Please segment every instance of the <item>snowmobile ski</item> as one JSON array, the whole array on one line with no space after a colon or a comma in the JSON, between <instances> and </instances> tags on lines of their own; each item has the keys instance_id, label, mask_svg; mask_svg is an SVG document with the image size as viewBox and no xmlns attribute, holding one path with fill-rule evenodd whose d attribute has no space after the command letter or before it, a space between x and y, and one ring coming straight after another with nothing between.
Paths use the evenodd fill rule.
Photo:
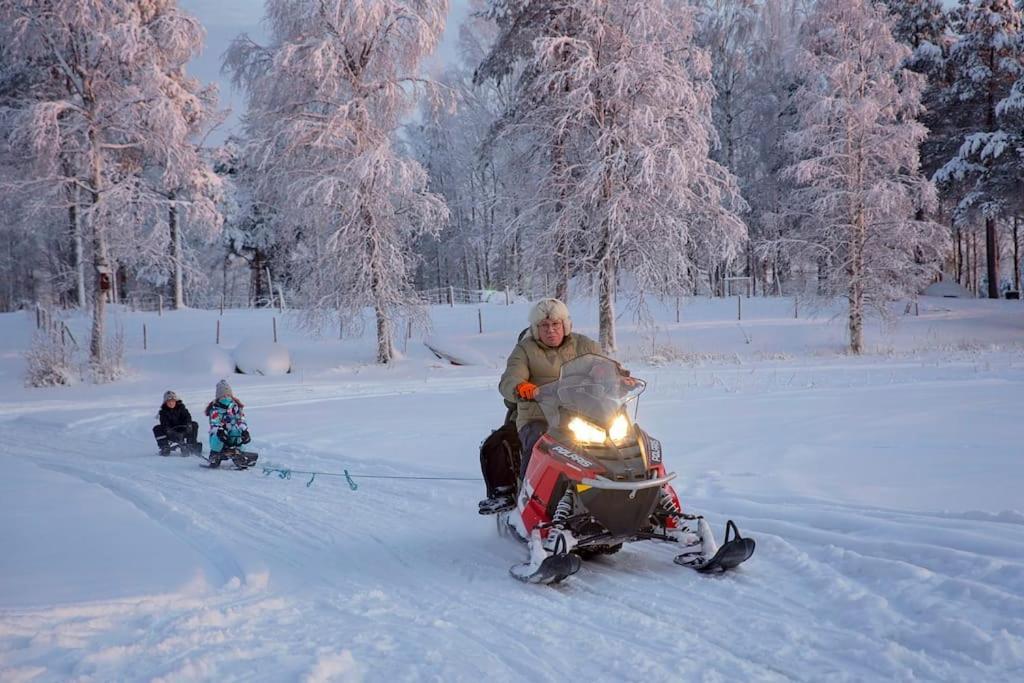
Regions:
<instances>
[{"instance_id":1,"label":"snowmobile ski","mask_svg":"<svg viewBox=\"0 0 1024 683\"><path fill-rule=\"evenodd\" d=\"M510 568L510 574L515 578L526 583L541 584L557 584L578 571L581 566L581 559L573 553L564 553L547 556L536 569L532 563L523 563Z\"/></svg>"},{"instance_id":2,"label":"snowmobile ski","mask_svg":"<svg viewBox=\"0 0 1024 683\"><path fill-rule=\"evenodd\" d=\"M702 563L694 563L689 555L679 555L674 559L675 563L694 569L702 573L720 573L733 569L751 557L755 549L755 541L750 538L744 538L740 535L734 522L730 519L726 525L726 531L724 541L712 558Z\"/></svg>"}]
</instances>

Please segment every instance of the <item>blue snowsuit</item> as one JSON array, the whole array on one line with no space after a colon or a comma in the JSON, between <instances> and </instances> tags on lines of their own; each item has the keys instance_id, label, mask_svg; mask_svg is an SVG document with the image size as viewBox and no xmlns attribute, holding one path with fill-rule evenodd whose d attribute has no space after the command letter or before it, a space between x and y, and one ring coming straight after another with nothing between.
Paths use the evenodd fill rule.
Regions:
<instances>
[{"instance_id":1,"label":"blue snowsuit","mask_svg":"<svg viewBox=\"0 0 1024 683\"><path fill-rule=\"evenodd\" d=\"M211 453L218 453L228 446L237 447L242 444L242 434L248 431L242 404L232 397L224 397L211 402L205 411L209 418L209 436ZM226 444L218 437L218 432L222 428L229 438Z\"/></svg>"}]
</instances>

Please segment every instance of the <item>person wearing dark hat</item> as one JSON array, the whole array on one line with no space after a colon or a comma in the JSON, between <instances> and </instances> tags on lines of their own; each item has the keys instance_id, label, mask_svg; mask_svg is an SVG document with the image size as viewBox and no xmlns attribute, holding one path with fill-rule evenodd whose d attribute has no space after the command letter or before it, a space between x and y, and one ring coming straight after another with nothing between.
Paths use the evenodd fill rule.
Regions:
<instances>
[{"instance_id":1,"label":"person wearing dark hat","mask_svg":"<svg viewBox=\"0 0 1024 683\"><path fill-rule=\"evenodd\" d=\"M153 433L158 445L160 455L165 456L169 455L172 443L181 443L186 444L188 448L194 450L198 448L198 424L192 418L184 402L179 399L174 391L168 390L163 394L163 402L158 414L159 424L153 427Z\"/></svg>"}]
</instances>

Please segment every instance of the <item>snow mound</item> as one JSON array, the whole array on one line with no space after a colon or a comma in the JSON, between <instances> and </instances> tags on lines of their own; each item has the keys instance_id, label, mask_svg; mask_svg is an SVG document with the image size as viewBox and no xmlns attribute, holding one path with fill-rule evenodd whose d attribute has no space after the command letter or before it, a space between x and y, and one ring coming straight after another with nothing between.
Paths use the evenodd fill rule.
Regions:
<instances>
[{"instance_id":1,"label":"snow mound","mask_svg":"<svg viewBox=\"0 0 1024 683\"><path fill-rule=\"evenodd\" d=\"M235 363L230 354L222 348L214 344L200 343L188 347L181 352L181 369L186 372L203 373L222 376L233 372L235 368Z\"/></svg>"},{"instance_id":2,"label":"snow mound","mask_svg":"<svg viewBox=\"0 0 1024 683\"><path fill-rule=\"evenodd\" d=\"M975 298L973 294L966 288L952 280L946 280L934 283L926 288L922 293L924 296L930 296L948 298Z\"/></svg>"},{"instance_id":3,"label":"snow mound","mask_svg":"<svg viewBox=\"0 0 1024 683\"><path fill-rule=\"evenodd\" d=\"M246 339L234 350L234 363L238 372L245 374L272 375L283 375L291 372L292 363L289 349L281 344L254 339Z\"/></svg>"}]
</instances>

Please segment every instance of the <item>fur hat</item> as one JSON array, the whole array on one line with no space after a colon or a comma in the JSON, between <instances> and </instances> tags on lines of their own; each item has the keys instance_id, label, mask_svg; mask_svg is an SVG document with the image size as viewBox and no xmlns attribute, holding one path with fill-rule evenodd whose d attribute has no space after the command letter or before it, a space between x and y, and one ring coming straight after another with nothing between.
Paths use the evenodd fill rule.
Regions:
<instances>
[{"instance_id":1,"label":"fur hat","mask_svg":"<svg viewBox=\"0 0 1024 683\"><path fill-rule=\"evenodd\" d=\"M170 400L179 400L175 392L171 390L169 390L164 393L163 398L163 402L165 403Z\"/></svg>"},{"instance_id":2,"label":"fur hat","mask_svg":"<svg viewBox=\"0 0 1024 683\"><path fill-rule=\"evenodd\" d=\"M540 322L547 318L556 321L562 321L565 335L570 335L572 330L572 322L567 306L560 300L553 298L545 298L537 302L531 309L529 315L530 330L534 339L540 340L539 327Z\"/></svg>"},{"instance_id":3,"label":"fur hat","mask_svg":"<svg viewBox=\"0 0 1024 683\"><path fill-rule=\"evenodd\" d=\"M233 397L233 391L226 379L221 379L216 386L216 400L228 397Z\"/></svg>"}]
</instances>

